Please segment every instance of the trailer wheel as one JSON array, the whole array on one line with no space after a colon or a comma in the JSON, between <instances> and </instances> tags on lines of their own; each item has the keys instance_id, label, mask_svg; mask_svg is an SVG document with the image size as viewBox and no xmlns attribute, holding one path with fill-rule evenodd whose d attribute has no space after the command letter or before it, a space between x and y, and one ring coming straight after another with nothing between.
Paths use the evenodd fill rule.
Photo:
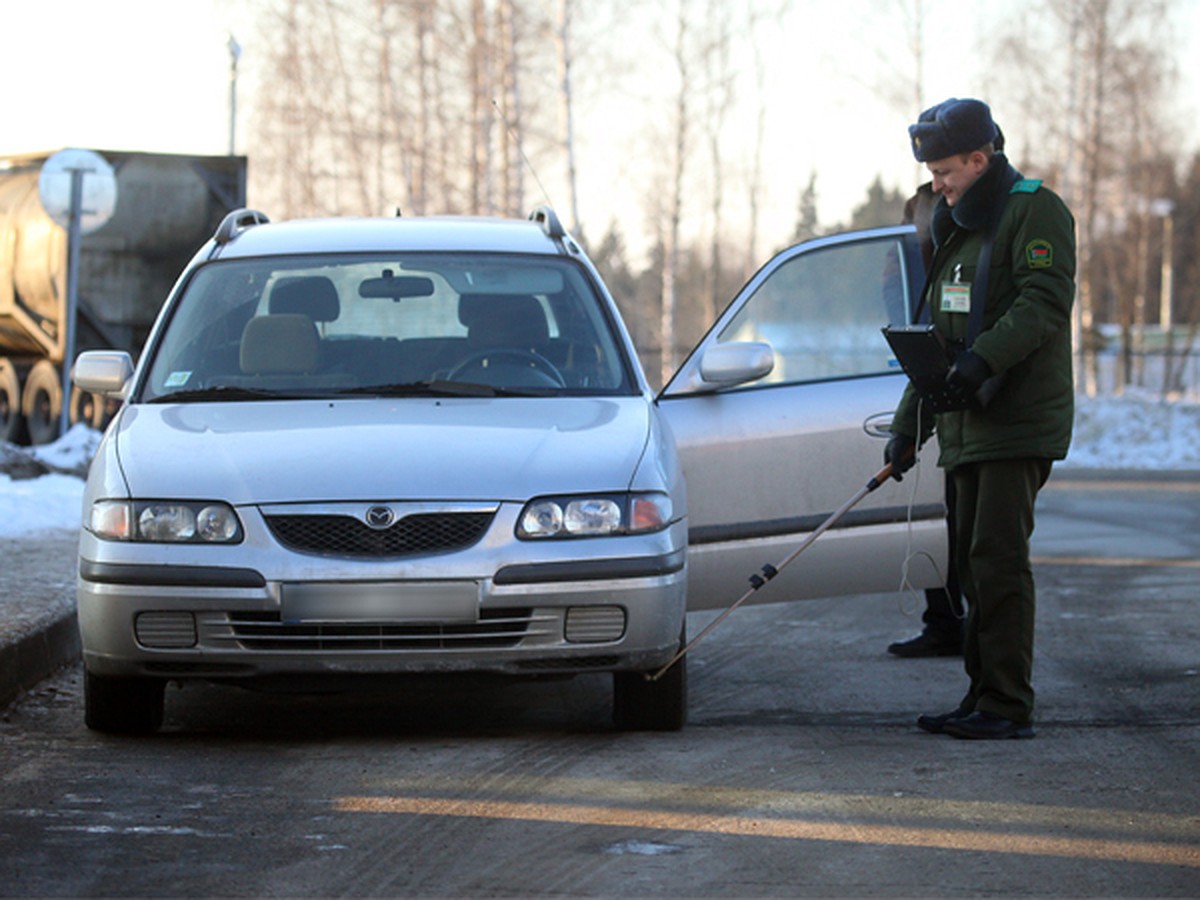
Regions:
<instances>
[{"instance_id":1,"label":"trailer wheel","mask_svg":"<svg viewBox=\"0 0 1200 900\"><path fill-rule=\"evenodd\" d=\"M105 398L89 391L85 391L76 386L72 386L69 410L69 420L71 425L82 423L90 428L100 430L105 416Z\"/></svg>"},{"instance_id":2,"label":"trailer wheel","mask_svg":"<svg viewBox=\"0 0 1200 900\"><path fill-rule=\"evenodd\" d=\"M0 357L0 441L11 443L18 443L22 436L23 419L21 409L21 396L20 383L15 369L8 359Z\"/></svg>"},{"instance_id":3,"label":"trailer wheel","mask_svg":"<svg viewBox=\"0 0 1200 900\"><path fill-rule=\"evenodd\" d=\"M22 406L31 444L37 445L50 443L59 436L59 422L62 406L62 389L56 369L48 360L43 359L34 365L27 377L22 400Z\"/></svg>"}]
</instances>

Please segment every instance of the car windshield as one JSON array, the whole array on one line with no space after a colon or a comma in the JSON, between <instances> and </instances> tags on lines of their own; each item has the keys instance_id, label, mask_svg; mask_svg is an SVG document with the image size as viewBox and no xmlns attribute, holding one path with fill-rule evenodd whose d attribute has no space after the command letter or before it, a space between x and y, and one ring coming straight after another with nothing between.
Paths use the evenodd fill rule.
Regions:
<instances>
[{"instance_id":1,"label":"car windshield","mask_svg":"<svg viewBox=\"0 0 1200 900\"><path fill-rule=\"evenodd\" d=\"M212 262L197 270L170 311L169 318L150 351L153 358L139 397L144 402L197 402L306 397L449 394L480 396L629 394L636 390L627 357L606 308L584 270L571 260L516 255L447 253L441 254L343 255L263 258Z\"/></svg>"}]
</instances>

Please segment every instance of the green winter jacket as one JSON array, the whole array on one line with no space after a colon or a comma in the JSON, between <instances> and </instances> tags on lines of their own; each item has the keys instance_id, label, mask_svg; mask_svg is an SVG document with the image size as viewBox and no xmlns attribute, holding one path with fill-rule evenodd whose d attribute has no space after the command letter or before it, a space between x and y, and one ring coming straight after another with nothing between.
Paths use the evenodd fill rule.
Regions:
<instances>
[{"instance_id":1,"label":"green winter jacket","mask_svg":"<svg viewBox=\"0 0 1200 900\"><path fill-rule=\"evenodd\" d=\"M986 408L931 415L922 411L918 422L918 397L910 384L903 395L891 431L925 441L936 427L940 451L939 465L948 470L978 461L1019 458L1063 459L1069 447L1074 416L1071 329L1075 266L1074 219L1059 197L1036 181L1023 181L1001 153L996 155L990 165L952 209L940 198L934 211L931 229L936 248L924 299L933 323L947 340L963 340L967 329L968 311L955 311L954 292L943 291L945 283L973 283L987 224L993 211L1008 193L993 246L982 329L972 348L1006 382Z\"/></svg>"}]
</instances>

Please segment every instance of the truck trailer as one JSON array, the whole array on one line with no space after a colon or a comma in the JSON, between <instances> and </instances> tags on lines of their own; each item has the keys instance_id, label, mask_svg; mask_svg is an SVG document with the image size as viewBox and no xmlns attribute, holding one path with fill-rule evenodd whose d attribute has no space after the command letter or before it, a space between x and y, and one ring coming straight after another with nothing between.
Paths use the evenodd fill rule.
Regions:
<instances>
[{"instance_id":1,"label":"truck trailer","mask_svg":"<svg viewBox=\"0 0 1200 900\"><path fill-rule=\"evenodd\" d=\"M78 309L74 349L123 349L137 355L158 312L180 272L229 211L245 206L247 164L243 156L200 156L95 150L113 168L118 193L111 219L81 239L77 277ZM42 444L55 440L60 430L67 335L67 232L50 218L39 200L39 175L51 152L0 157L0 442ZM102 398L74 389L67 398L69 421L101 429L113 411Z\"/></svg>"}]
</instances>

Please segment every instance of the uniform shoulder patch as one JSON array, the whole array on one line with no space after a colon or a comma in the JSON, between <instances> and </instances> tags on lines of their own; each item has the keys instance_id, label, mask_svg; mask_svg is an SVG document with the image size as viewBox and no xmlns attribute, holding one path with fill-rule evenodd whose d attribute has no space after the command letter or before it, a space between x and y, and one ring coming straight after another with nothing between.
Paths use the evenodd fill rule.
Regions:
<instances>
[{"instance_id":1,"label":"uniform shoulder patch","mask_svg":"<svg viewBox=\"0 0 1200 900\"><path fill-rule=\"evenodd\" d=\"M1016 181L1009 192L1015 194L1020 193L1033 193L1037 191L1043 183L1041 179L1024 179Z\"/></svg>"},{"instance_id":2,"label":"uniform shoulder patch","mask_svg":"<svg viewBox=\"0 0 1200 900\"><path fill-rule=\"evenodd\" d=\"M1050 268L1053 264L1053 248L1049 241L1042 239L1035 239L1027 244L1025 250L1026 263L1030 269L1039 269Z\"/></svg>"}]
</instances>

